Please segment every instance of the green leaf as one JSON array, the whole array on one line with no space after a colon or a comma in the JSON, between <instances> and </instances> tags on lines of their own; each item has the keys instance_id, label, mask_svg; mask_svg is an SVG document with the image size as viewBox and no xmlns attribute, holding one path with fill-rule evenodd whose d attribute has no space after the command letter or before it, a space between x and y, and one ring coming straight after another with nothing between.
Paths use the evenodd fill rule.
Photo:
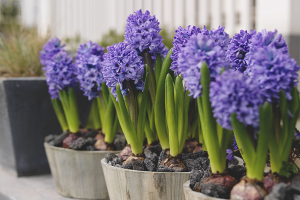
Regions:
<instances>
[{"instance_id":1,"label":"green leaf","mask_svg":"<svg viewBox=\"0 0 300 200\"><path fill-rule=\"evenodd\" d=\"M179 148L178 131L176 118L177 118L175 110L174 94L174 90L173 81L170 75L168 74L166 78L165 86L166 90L165 96L166 95L165 101L166 113L166 117L169 130L169 135L170 151L170 155L175 157L176 156L179 154Z\"/></svg>"},{"instance_id":2,"label":"green leaf","mask_svg":"<svg viewBox=\"0 0 300 200\"><path fill-rule=\"evenodd\" d=\"M166 116L165 111L165 81L167 73L170 68L172 60L170 57L172 53L172 48L168 53L163 62L161 71L157 87L157 90L154 108L155 120L155 124L160 143L161 143L162 149L166 149L170 147L169 144L169 140L167 132L167 128L165 120Z\"/></svg>"}]
</instances>

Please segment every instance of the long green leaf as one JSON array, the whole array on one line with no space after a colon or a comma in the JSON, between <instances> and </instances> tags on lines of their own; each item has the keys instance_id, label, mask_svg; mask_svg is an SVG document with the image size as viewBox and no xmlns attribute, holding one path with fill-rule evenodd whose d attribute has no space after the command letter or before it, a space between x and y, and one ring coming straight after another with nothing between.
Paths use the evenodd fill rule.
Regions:
<instances>
[{"instance_id":1,"label":"long green leaf","mask_svg":"<svg viewBox=\"0 0 300 200\"><path fill-rule=\"evenodd\" d=\"M172 60L170 57L172 53L172 48L168 53L163 62L161 71L157 87L157 90L154 108L155 120L155 124L159 140L163 149L166 149L170 147L169 143L169 139L168 137L166 124L165 119L166 121L165 106L165 81L167 73L171 65Z\"/></svg>"}]
</instances>

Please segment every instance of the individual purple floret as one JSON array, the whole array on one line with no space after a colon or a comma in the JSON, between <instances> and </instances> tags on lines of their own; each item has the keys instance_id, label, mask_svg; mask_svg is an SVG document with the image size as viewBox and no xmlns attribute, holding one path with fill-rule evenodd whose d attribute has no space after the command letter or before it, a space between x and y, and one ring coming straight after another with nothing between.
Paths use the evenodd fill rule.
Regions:
<instances>
[{"instance_id":1,"label":"individual purple floret","mask_svg":"<svg viewBox=\"0 0 300 200\"><path fill-rule=\"evenodd\" d=\"M240 29L240 33L236 33L233 37L228 46L228 50L226 52L226 56L229 62L231 69L236 70L243 72L247 69L247 63L245 59L245 55L249 52L249 46L250 40L253 34L257 33L251 29L249 33L247 31L241 30Z\"/></svg>"},{"instance_id":2,"label":"individual purple floret","mask_svg":"<svg viewBox=\"0 0 300 200\"><path fill-rule=\"evenodd\" d=\"M68 89L71 87L76 87L77 85L77 81L75 73L75 67L73 63L72 58L69 54L62 50L61 51L55 54L50 62L47 62L47 65L42 69L45 71L45 75L47 78L47 83L49 87L49 92L52 99L57 98L58 98L58 90Z\"/></svg>"},{"instance_id":3,"label":"individual purple floret","mask_svg":"<svg viewBox=\"0 0 300 200\"><path fill-rule=\"evenodd\" d=\"M104 81L102 73L102 65L104 52L105 48L100 46L96 43L90 41L87 43L83 44L79 46L77 50L76 61L76 66L77 70L76 71L77 77L79 81L81 89L86 97L87 95L89 100L100 95L98 93L101 89L101 83Z\"/></svg>"},{"instance_id":4,"label":"individual purple floret","mask_svg":"<svg viewBox=\"0 0 300 200\"><path fill-rule=\"evenodd\" d=\"M172 60L172 63L171 68L174 72L176 76L177 75L179 74L178 69L178 56L182 48L186 46L187 41L189 40L192 35L196 35L199 33L201 33L201 29L198 27L189 25L187 28L182 28L180 25L178 28L175 32L175 34L173 42L172 55L170 56Z\"/></svg>"},{"instance_id":5,"label":"individual purple floret","mask_svg":"<svg viewBox=\"0 0 300 200\"><path fill-rule=\"evenodd\" d=\"M142 82L144 70L144 65L142 61L142 57L137 54L136 50L132 48L126 43L121 42L108 47L107 48L108 52L104 54L103 69L103 76L105 80L108 87L112 88L112 92L115 97L117 97L116 91L116 87L119 82L122 93L126 95L128 89L127 85L129 81L133 81L138 87L143 87L143 82Z\"/></svg>"},{"instance_id":6,"label":"individual purple floret","mask_svg":"<svg viewBox=\"0 0 300 200\"><path fill-rule=\"evenodd\" d=\"M245 60L246 60L249 67L248 68L245 72L247 74L251 75L251 67L253 64L253 56L258 50L260 48L267 46L272 46L276 48L278 50L285 54L286 53L288 52L288 48L284 38L283 38L281 34L277 35L277 31L275 28L274 32L270 31L267 32L266 29L264 29L260 32L254 33L250 40L249 47L249 51L246 55Z\"/></svg>"},{"instance_id":7,"label":"individual purple floret","mask_svg":"<svg viewBox=\"0 0 300 200\"><path fill-rule=\"evenodd\" d=\"M234 151L230 149L228 149L226 150L227 156L226 156L229 161L232 161L234 157Z\"/></svg>"},{"instance_id":8,"label":"individual purple floret","mask_svg":"<svg viewBox=\"0 0 300 200\"><path fill-rule=\"evenodd\" d=\"M126 25L125 30L125 38L124 42L129 44L140 53L148 49L149 49L152 57L155 61L157 53L164 53L165 45L161 42L163 41L162 36L158 33L162 30L159 27L159 23L154 14L152 17L147 9L144 14L141 9L132 14L128 16Z\"/></svg>"},{"instance_id":9,"label":"individual purple floret","mask_svg":"<svg viewBox=\"0 0 300 200\"><path fill-rule=\"evenodd\" d=\"M238 120L246 126L251 126L255 128L259 128L259 106L263 104L263 100L259 94L259 89L257 85L253 84L252 80L248 77L242 73L238 71L226 71L222 73L222 75L217 77L215 82L211 82L210 87L210 99L213 110L214 116L219 124L225 129L232 130L231 119L231 114L236 113Z\"/></svg>"},{"instance_id":10,"label":"individual purple floret","mask_svg":"<svg viewBox=\"0 0 300 200\"><path fill-rule=\"evenodd\" d=\"M65 45L62 45L60 40L57 38L52 38L54 39L49 39L49 41L42 47L43 51L40 52L40 60L42 65L45 66L47 65L47 62L51 61L53 56L57 53L61 51Z\"/></svg>"},{"instance_id":11,"label":"individual purple floret","mask_svg":"<svg viewBox=\"0 0 300 200\"><path fill-rule=\"evenodd\" d=\"M216 76L220 74L223 68L227 68L228 64L225 55L225 53L220 46L216 44L214 40L209 38L209 36L204 35L200 33L196 35L193 35L187 43L185 47L184 46L179 54L178 65L179 73L181 73L186 83L185 86L190 92L191 96L194 98L201 96L202 87L200 83L201 75L200 69L203 62L207 63L210 73L211 81L214 81Z\"/></svg>"},{"instance_id":12,"label":"individual purple floret","mask_svg":"<svg viewBox=\"0 0 300 200\"><path fill-rule=\"evenodd\" d=\"M293 87L297 87L298 80L298 76L297 71L300 69L295 60L290 58L289 54L285 53L273 46L266 46L258 49L256 53L252 55L253 66L251 66L251 77L255 83L259 84L260 89L260 93L264 99L271 103L279 103L279 94L280 90L283 90L287 99L290 100L292 99L290 92Z\"/></svg>"}]
</instances>

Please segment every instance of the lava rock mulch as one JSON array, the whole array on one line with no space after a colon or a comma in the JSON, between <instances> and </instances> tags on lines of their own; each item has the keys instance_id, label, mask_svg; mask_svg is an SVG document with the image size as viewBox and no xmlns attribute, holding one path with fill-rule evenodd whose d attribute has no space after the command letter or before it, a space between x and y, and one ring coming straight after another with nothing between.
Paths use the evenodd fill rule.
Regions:
<instances>
[{"instance_id":1,"label":"lava rock mulch","mask_svg":"<svg viewBox=\"0 0 300 200\"><path fill-rule=\"evenodd\" d=\"M145 148L144 151L145 159L143 160L132 159L132 162L130 163L123 164L124 160L120 157L112 153L109 153L105 155L106 160L109 165L126 169L143 171L162 172L180 172L185 171L179 167L174 168L170 168L160 164L168 157L168 153L162 149L159 144L153 145ZM203 152L190 153L182 155L182 158L188 171L198 170L209 171L210 169L210 164L207 152L201 151Z\"/></svg>"},{"instance_id":2,"label":"lava rock mulch","mask_svg":"<svg viewBox=\"0 0 300 200\"><path fill-rule=\"evenodd\" d=\"M83 130L75 134L70 135L68 131L66 131L59 135L50 135L46 136L44 141L50 145L57 147L62 147L75 150L85 150L92 151L96 151L100 150L96 148L95 144L99 138L103 139L103 135L101 135L101 131L97 130ZM128 144L124 135L120 133L117 133L115 137L114 141L112 145L114 148L114 150L121 150Z\"/></svg>"}]
</instances>

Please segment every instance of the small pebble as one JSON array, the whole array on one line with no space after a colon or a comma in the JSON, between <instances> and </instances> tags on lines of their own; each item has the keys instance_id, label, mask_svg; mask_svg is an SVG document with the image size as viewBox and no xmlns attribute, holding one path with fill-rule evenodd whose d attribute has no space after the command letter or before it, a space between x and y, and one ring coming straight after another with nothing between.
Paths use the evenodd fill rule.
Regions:
<instances>
[{"instance_id":1,"label":"small pebble","mask_svg":"<svg viewBox=\"0 0 300 200\"><path fill-rule=\"evenodd\" d=\"M227 198L228 196L227 191L226 193L226 188L223 186L216 184L211 183L203 184L202 182L201 187L201 192L206 195L217 198Z\"/></svg>"},{"instance_id":2,"label":"small pebble","mask_svg":"<svg viewBox=\"0 0 300 200\"><path fill-rule=\"evenodd\" d=\"M175 169L171 168L161 165L160 164L157 170L159 172L174 172L174 170Z\"/></svg>"},{"instance_id":3,"label":"small pebble","mask_svg":"<svg viewBox=\"0 0 300 200\"><path fill-rule=\"evenodd\" d=\"M145 171L145 165L143 160L132 159L132 162L133 170L144 171Z\"/></svg>"},{"instance_id":4,"label":"small pebble","mask_svg":"<svg viewBox=\"0 0 300 200\"><path fill-rule=\"evenodd\" d=\"M133 167L132 163L127 163L121 166L125 169L133 169Z\"/></svg>"},{"instance_id":5,"label":"small pebble","mask_svg":"<svg viewBox=\"0 0 300 200\"><path fill-rule=\"evenodd\" d=\"M105 155L106 161L109 162L113 160L113 159L117 157L118 156L113 153L108 153L106 154Z\"/></svg>"},{"instance_id":6,"label":"small pebble","mask_svg":"<svg viewBox=\"0 0 300 200\"><path fill-rule=\"evenodd\" d=\"M156 165L150 158L146 158L144 161L144 163L148 171L156 171Z\"/></svg>"}]
</instances>

